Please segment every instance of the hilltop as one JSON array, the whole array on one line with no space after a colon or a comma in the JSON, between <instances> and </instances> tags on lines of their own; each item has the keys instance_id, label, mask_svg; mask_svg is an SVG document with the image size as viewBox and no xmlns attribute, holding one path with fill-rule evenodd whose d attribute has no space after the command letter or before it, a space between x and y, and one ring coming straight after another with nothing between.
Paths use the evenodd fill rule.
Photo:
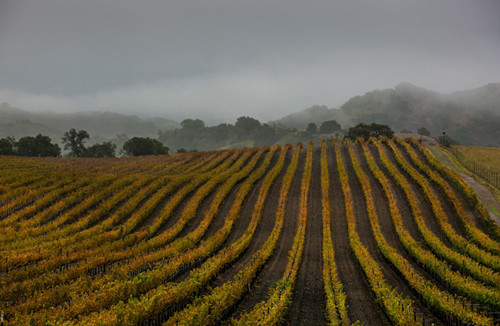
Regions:
<instances>
[{"instance_id":1,"label":"hilltop","mask_svg":"<svg viewBox=\"0 0 500 326\"><path fill-rule=\"evenodd\" d=\"M0 105L0 138L11 136L18 138L25 136L33 136L40 133L58 141L65 131L71 128L87 130L91 136L91 143L121 138L116 135L158 138L173 149L182 148L204 150L304 141L311 140L312 135L302 131L313 121L319 127L323 121L336 120L344 130L361 122L387 124L396 132L409 133L417 133L418 128L425 127L433 137L438 137L444 132L452 138L465 145L500 147L500 83L490 84L474 89L444 94L418 87L408 83L401 83L392 88L372 91L351 98L338 108L329 108L324 105L316 105L260 126L257 132L236 135L231 131L233 126L226 123L206 128L202 121L197 119L186 119L185 121L198 121L204 125L200 128L195 128L187 138L180 130L182 123L160 117L146 118L110 112L44 113L34 113L15 108L6 103Z\"/></svg>"},{"instance_id":2,"label":"hilltop","mask_svg":"<svg viewBox=\"0 0 500 326\"><path fill-rule=\"evenodd\" d=\"M13 107L6 103L0 104L0 138L11 136L18 138L25 136L33 136L39 133L46 135L57 141L61 138L65 131L71 128L87 130L95 141L99 141L103 139L112 139L121 134L132 136L152 137L156 138L159 130L167 130L179 127L178 123L172 120L157 117L144 119L138 117L133 115L127 115L111 112L99 112L93 111L87 112L65 113L46 112L40 113L30 112Z\"/></svg>"},{"instance_id":3,"label":"hilltop","mask_svg":"<svg viewBox=\"0 0 500 326\"><path fill-rule=\"evenodd\" d=\"M306 128L307 124L311 122L319 123L326 120L337 120L344 129L362 122L375 122L388 125L396 131L415 131L422 126L429 130L432 136L440 136L443 132L465 145L500 146L500 83L490 84L474 89L444 94L418 87L408 83L402 83L390 89L375 90L360 96L353 97L346 102L338 109L317 105L299 112L291 114L271 123L297 128Z\"/></svg>"}]
</instances>

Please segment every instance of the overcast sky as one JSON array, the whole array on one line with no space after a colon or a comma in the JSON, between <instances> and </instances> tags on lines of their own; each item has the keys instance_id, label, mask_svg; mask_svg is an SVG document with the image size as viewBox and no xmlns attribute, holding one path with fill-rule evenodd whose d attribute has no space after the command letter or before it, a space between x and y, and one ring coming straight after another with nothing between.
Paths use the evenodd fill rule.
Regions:
<instances>
[{"instance_id":1,"label":"overcast sky","mask_svg":"<svg viewBox=\"0 0 500 326\"><path fill-rule=\"evenodd\" d=\"M228 0L0 0L0 101L30 111L49 110L67 112L83 110L104 110L170 118L180 121L185 118L199 117L207 121L233 121L241 115L250 115L264 122L317 104L338 107L351 97L376 89L390 88L403 81L441 92L448 92L478 87L491 82L500 82L500 0L494 0Z\"/></svg>"}]
</instances>

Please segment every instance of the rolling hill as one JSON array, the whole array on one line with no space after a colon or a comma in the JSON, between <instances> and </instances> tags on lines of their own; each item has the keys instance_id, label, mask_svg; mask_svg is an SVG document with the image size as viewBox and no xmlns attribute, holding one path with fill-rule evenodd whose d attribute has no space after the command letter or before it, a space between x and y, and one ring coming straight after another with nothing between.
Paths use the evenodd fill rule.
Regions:
<instances>
[{"instance_id":1,"label":"rolling hill","mask_svg":"<svg viewBox=\"0 0 500 326\"><path fill-rule=\"evenodd\" d=\"M387 124L396 131L409 130L416 132L418 128L423 127L427 128L433 136L439 136L443 132L464 145L500 146L500 83L486 85L475 89L444 94L417 87L408 83L401 83L392 89L376 90L367 93L361 96L352 97L338 109L329 108L317 105L307 109L284 117L272 122L286 126L298 128L305 128L310 121L318 124L326 120L336 119L344 129L362 122L374 122Z\"/></svg>"},{"instance_id":2,"label":"rolling hill","mask_svg":"<svg viewBox=\"0 0 500 326\"><path fill-rule=\"evenodd\" d=\"M33 136L39 133L47 135L57 142L66 131L71 128L87 130L94 140L109 139L115 138L119 134L125 134L129 136L157 137L159 130L173 129L179 126L178 122L162 118L154 118L142 119L136 116L127 115L110 112L94 112L58 113L51 112L37 113L25 111L11 106L6 103L0 104L0 138L11 136L18 138L25 136Z\"/></svg>"},{"instance_id":3,"label":"rolling hill","mask_svg":"<svg viewBox=\"0 0 500 326\"><path fill-rule=\"evenodd\" d=\"M474 89L444 94L418 87L408 83L401 83L393 88L373 91L353 97L343 104L339 109L329 108L324 105L315 105L302 111L291 114L269 123L297 129L305 129L310 122L314 122L319 126L325 120L337 120L344 129L362 122L387 124L396 132L403 131L416 133L419 128L424 127L435 137L440 136L443 132L460 143L467 145L500 147L500 83L490 84ZM157 137L160 130L164 131L181 127L177 122L159 117L144 119L134 116L110 112L44 113L35 113L17 109L4 102L0 107L0 138L8 136L19 137L41 133L57 141L68 128L85 129L91 134L91 143L111 139L122 133L128 136ZM216 149L221 147L211 147L207 149Z\"/></svg>"},{"instance_id":4,"label":"rolling hill","mask_svg":"<svg viewBox=\"0 0 500 326\"><path fill-rule=\"evenodd\" d=\"M394 139L340 143L336 141L291 145L115 159L0 157L0 249L2 253L0 297L2 314L7 325L131 325L477 325L497 325L500 321L500 227L492 220L474 192L459 176L444 167L416 141Z\"/></svg>"}]
</instances>

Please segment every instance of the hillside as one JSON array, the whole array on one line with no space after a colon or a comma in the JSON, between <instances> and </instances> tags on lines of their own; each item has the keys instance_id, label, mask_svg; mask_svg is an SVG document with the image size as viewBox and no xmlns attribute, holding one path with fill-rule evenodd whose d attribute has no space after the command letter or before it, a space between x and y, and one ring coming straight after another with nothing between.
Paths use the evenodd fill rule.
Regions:
<instances>
[{"instance_id":1,"label":"hillside","mask_svg":"<svg viewBox=\"0 0 500 326\"><path fill-rule=\"evenodd\" d=\"M133 116L110 112L93 112L59 113L50 112L38 113L30 112L15 108L6 103L0 104L0 138L11 136L18 138L25 136L33 136L39 133L47 135L57 142L66 131L71 128L87 130L93 139L97 140L114 138L119 134L125 134L129 136L142 136L157 137L159 130L165 130L175 128L179 126L177 122L162 118L156 118L142 119L136 116Z\"/></svg>"},{"instance_id":2,"label":"hillside","mask_svg":"<svg viewBox=\"0 0 500 326\"><path fill-rule=\"evenodd\" d=\"M397 139L352 143L324 142L318 145L278 146L117 159L30 158L0 157L0 249L2 253L0 298L7 325L247 325L354 325L357 320L362 325L494 325L499 323L500 293L500 228L492 220L467 184L444 168L418 143Z\"/></svg>"},{"instance_id":3,"label":"hillside","mask_svg":"<svg viewBox=\"0 0 500 326\"><path fill-rule=\"evenodd\" d=\"M162 118L142 119L138 117L109 112L48 113L32 113L15 108L5 103L0 106L0 137L13 136L17 138L40 133L49 136L57 142L68 128L86 129L91 135L91 143L114 138L121 133L129 136L156 137L173 149L181 148L207 150L246 146L257 146L288 142L307 141L312 139L310 134L302 134L293 129L305 129L310 122L314 122L319 127L322 122L328 120L336 120L344 129L362 122L387 124L396 132L402 131L416 133L419 128L424 127L435 137L440 136L443 132L463 145L500 147L500 84L490 84L474 89L446 94L442 94L406 83L402 83L390 89L375 90L362 95L352 97L338 109L330 108L324 105L315 105L305 110L288 115L278 120L272 121L261 131L236 137L227 123L211 127L205 127L194 130L195 137L187 137L181 132L170 131L181 126L177 122Z\"/></svg>"},{"instance_id":4,"label":"hillside","mask_svg":"<svg viewBox=\"0 0 500 326\"><path fill-rule=\"evenodd\" d=\"M408 83L400 83L394 89L375 90L360 96L355 96L342 105L340 109L329 109L324 106L315 106L297 113L292 114L272 122L290 127L305 128L309 122L319 122L332 119L337 120L345 129L360 122L374 122L387 124L396 131L405 130L416 132L418 128L423 127L427 128L433 136L439 136L444 132L461 143L467 145L491 146L500 147L500 84L490 84L474 89L446 94L442 94L414 86Z\"/></svg>"},{"instance_id":5,"label":"hillside","mask_svg":"<svg viewBox=\"0 0 500 326\"><path fill-rule=\"evenodd\" d=\"M340 110L334 109L330 109L325 105L314 105L314 106L298 112L290 114L278 120L272 121L269 123L273 124L282 125L290 128L305 129L307 126L307 124L313 122L318 126L324 121L328 120L335 119L339 121Z\"/></svg>"}]
</instances>

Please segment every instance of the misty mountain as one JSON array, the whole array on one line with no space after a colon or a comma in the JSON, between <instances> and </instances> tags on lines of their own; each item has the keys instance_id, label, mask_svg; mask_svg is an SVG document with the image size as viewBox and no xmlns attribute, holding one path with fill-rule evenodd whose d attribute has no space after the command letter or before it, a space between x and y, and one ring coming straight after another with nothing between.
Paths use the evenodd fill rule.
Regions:
<instances>
[{"instance_id":1,"label":"misty mountain","mask_svg":"<svg viewBox=\"0 0 500 326\"><path fill-rule=\"evenodd\" d=\"M322 122L325 121L335 119L339 120L339 110L335 109L330 109L325 105L314 105L314 106L298 112L290 114L278 120L272 121L269 123L273 124L282 125L291 128L301 129L305 129L309 123L313 122L319 127Z\"/></svg>"},{"instance_id":2,"label":"misty mountain","mask_svg":"<svg viewBox=\"0 0 500 326\"><path fill-rule=\"evenodd\" d=\"M474 89L446 94L442 94L406 83L400 83L394 89L375 90L360 96L355 96L342 105L340 109L329 109L325 106L314 106L310 108L287 116L272 123L297 128L305 128L309 122L314 122L319 125L323 120L337 120L344 129L362 122L373 122L387 124L395 131L408 130L415 132L421 127L427 128L433 136L439 136L444 132L462 144L484 146L500 146L500 84L490 84Z\"/></svg>"},{"instance_id":3,"label":"misty mountain","mask_svg":"<svg viewBox=\"0 0 500 326\"><path fill-rule=\"evenodd\" d=\"M404 130L416 133L420 127L425 127L435 138L445 133L462 144L500 147L500 84L489 84L475 89L443 94L415 86L408 83L402 83L390 89L376 90L351 98L338 109L330 108L323 105L315 105L305 110L288 115L276 121L271 121L269 125L285 126L285 128L275 127L262 129L269 134L286 132L293 136L283 136L279 142L283 143L289 137L291 142L298 139L305 141L305 135L299 131L287 130L287 128L305 129L310 122L315 122L318 127L326 120L335 120L341 124L342 128L346 129L361 122L387 124L396 132ZM18 139L24 136L34 136L40 133L48 136L60 144L63 133L71 128L87 130L91 136L89 144L114 139L119 146L124 138L116 135L124 134L130 137L135 136L157 138L160 134L163 142L174 149L180 146L190 149L212 149L236 146L234 141L241 142L241 134L235 140L228 136L221 140L218 131L227 131L228 125L206 128L210 135L217 133L217 143L207 142L208 136L202 136L202 130L197 130L196 134L202 143L195 143L184 144L190 139L181 137L183 143L170 144L178 133L168 133L169 130L180 128L178 123L169 119L157 118L142 119L136 116L109 112L47 113L33 113L18 109L5 103L0 105L0 137L13 136ZM258 137L264 137L259 133L247 139L246 146L256 143L268 144Z\"/></svg>"},{"instance_id":4,"label":"misty mountain","mask_svg":"<svg viewBox=\"0 0 500 326\"><path fill-rule=\"evenodd\" d=\"M93 112L59 113L50 112L40 113L34 113L15 108L6 103L0 104L0 138L11 136L18 138L25 136L34 136L39 133L51 137L54 141L59 142L65 131L74 128L78 130L83 129L87 131L91 136L91 141L95 142L114 138L119 134L124 134L131 137L133 136L150 137L157 138L159 130L167 130L179 127L179 124L175 121L162 118L154 118L142 119L136 116L127 115L109 112Z\"/></svg>"}]
</instances>

